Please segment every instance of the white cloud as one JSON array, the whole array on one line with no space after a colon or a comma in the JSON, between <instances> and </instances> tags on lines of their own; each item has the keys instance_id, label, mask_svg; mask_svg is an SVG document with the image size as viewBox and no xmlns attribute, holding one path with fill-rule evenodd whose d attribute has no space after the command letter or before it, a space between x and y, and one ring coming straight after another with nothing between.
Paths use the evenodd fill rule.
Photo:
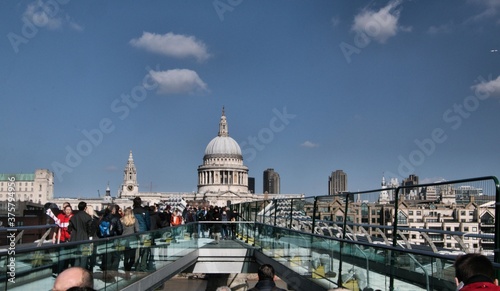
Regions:
<instances>
[{"instance_id":1,"label":"white cloud","mask_svg":"<svg viewBox=\"0 0 500 291\"><path fill-rule=\"evenodd\" d=\"M306 141L300 145L302 146L300 147L312 148L319 147L319 144L316 144L310 141Z\"/></svg>"},{"instance_id":2,"label":"white cloud","mask_svg":"<svg viewBox=\"0 0 500 291\"><path fill-rule=\"evenodd\" d=\"M411 31L412 27L403 27L398 24L401 9L397 6L400 6L401 2L400 0L392 0L384 7L377 11L363 9L359 14L355 16L353 25L350 29L359 33L364 33L380 43L384 43L391 37L395 36L400 31Z\"/></svg>"},{"instance_id":3,"label":"white cloud","mask_svg":"<svg viewBox=\"0 0 500 291\"><path fill-rule=\"evenodd\" d=\"M185 69L171 69L173 70L161 71L154 71L152 70L149 72L154 81L158 83L158 93L161 94L202 94L210 91L209 90L207 84L203 82L196 72L191 70Z\"/></svg>"},{"instance_id":4,"label":"white cloud","mask_svg":"<svg viewBox=\"0 0 500 291\"><path fill-rule=\"evenodd\" d=\"M178 35L170 32L163 35L147 32L143 32L143 34L140 38L131 40L130 44L135 47L145 49L151 52L165 55L170 57L181 58L193 57L200 61L205 61L211 56L207 51L207 47L203 42L198 40L193 36Z\"/></svg>"},{"instance_id":5,"label":"white cloud","mask_svg":"<svg viewBox=\"0 0 500 291\"><path fill-rule=\"evenodd\" d=\"M421 184L425 184L436 183L448 181L442 177L425 177L427 178L420 179L419 182Z\"/></svg>"},{"instance_id":6,"label":"white cloud","mask_svg":"<svg viewBox=\"0 0 500 291\"><path fill-rule=\"evenodd\" d=\"M476 85L471 86L471 90L472 89L482 94L479 95L490 94L488 95L500 96L500 77L499 75L496 79L484 82L482 82Z\"/></svg>"},{"instance_id":7,"label":"white cloud","mask_svg":"<svg viewBox=\"0 0 500 291\"><path fill-rule=\"evenodd\" d=\"M338 25L340 22L340 17L336 16L335 16L331 18L331 22L333 27L339 26Z\"/></svg>"},{"instance_id":8,"label":"white cloud","mask_svg":"<svg viewBox=\"0 0 500 291\"><path fill-rule=\"evenodd\" d=\"M114 165L110 165L106 167L105 166L105 171L112 172L114 172L118 170L118 168Z\"/></svg>"},{"instance_id":9,"label":"white cloud","mask_svg":"<svg viewBox=\"0 0 500 291\"><path fill-rule=\"evenodd\" d=\"M79 31L83 31L83 27L71 19L68 15L63 13L61 7L59 6L48 5L48 4L41 1L36 1L28 5L22 16L31 22L38 27L43 27L51 30L55 30L60 29L67 25L72 29Z\"/></svg>"},{"instance_id":10,"label":"white cloud","mask_svg":"<svg viewBox=\"0 0 500 291\"><path fill-rule=\"evenodd\" d=\"M453 23L446 23L448 24L443 24L439 26L430 26L427 32L432 35L434 35L444 33L451 33L453 29Z\"/></svg>"},{"instance_id":11,"label":"white cloud","mask_svg":"<svg viewBox=\"0 0 500 291\"><path fill-rule=\"evenodd\" d=\"M498 0L469 0L468 2L471 4L479 6L481 10L481 12L473 16L471 19L477 21L484 19L495 17L498 13L500 9L500 1Z\"/></svg>"}]
</instances>

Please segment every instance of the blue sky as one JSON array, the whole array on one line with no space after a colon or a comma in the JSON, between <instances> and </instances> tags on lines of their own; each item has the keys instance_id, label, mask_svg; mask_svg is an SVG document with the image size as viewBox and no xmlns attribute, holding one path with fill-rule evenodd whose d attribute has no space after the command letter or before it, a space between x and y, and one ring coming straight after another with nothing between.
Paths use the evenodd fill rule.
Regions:
<instances>
[{"instance_id":1,"label":"blue sky","mask_svg":"<svg viewBox=\"0 0 500 291\"><path fill-rule=\"evenodd\" d=\"M328 175L341 168L348 174L348 187L350 191L379 189L381 176L403 178L416 173L424 183L446 178L450 180L489 175L500 176L499 134L500 113L500 0L479 1L256 1L234 0L195 1L96 1L43 0L39 1L1 1L0 6L1 40L0 91L1 150L0 173L31 173L38 168L48 168L55 172L55 197L97 197L98 190L103 193L108 182L114 196L120 187L129 152L133 151L141 191L185 192L197 190L197 168L202 162L205 147L217 133L221 109L225 106L230 135L240 144L250 176L255 177L257 192L262 192L262 171L272 167L281 175L281 193L327 194Z\"/></svg>"}]
</instances>

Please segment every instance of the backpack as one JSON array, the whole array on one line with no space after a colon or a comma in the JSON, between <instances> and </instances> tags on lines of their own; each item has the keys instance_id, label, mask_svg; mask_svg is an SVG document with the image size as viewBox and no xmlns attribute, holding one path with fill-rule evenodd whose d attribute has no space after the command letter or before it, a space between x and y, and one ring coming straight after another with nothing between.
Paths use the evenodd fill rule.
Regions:
<instances>
[{"instance_id":1,"label":"backpack","mask_svg":"<svg viewBox=\"0 0 500 291\"><path fill-rule=\"evenodd\" d=\"M112 226L111 221L110 221L106 219L102 219L100 223L99 224L99 233L101 238L108 237L109 237L112 229Z\"/></svg>"},{"instance_id":2,"label":"backpack","mask_svg":"<svg viewBox=\"0 0 500 291\"><path fill-rule=\"evenodd\" d=\"M204 212L205 211L199 211L197 217L197 221L205 221L206 219Z\"/></svg>"}]
</instances>

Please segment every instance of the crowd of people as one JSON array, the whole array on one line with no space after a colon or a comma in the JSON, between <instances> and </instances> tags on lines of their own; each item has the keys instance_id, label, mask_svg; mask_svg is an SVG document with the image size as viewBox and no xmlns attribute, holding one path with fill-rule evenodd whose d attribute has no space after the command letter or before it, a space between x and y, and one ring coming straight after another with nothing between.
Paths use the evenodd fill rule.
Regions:
<instances>
[{"instance_id":1,"label":"crowd of people","mask_svg":"<svg viewBox=\"0 0 500 291\"><path fill-rule=\"evenodd\" d=\"M54 277L69 267L80 267L92 271L98 263L103 272L105 281L114 281L118 275L129 279L132 271L141 272L147 272L155 269L154 262L154 257L149 246L155 243L156 236L154 232L149 234L141 234L137 236L129 236L135 233L159 230L163 228L187 224L185 229L171 228L171 243L178 243L179 239L187 236L191 239L204 238L213 238L216 245L223 239L234 239L236 235L236 224L224 223L226 222L238 220L238 213L227 207L210 206L198 208L188 205L182 210L167 205L163 207L156 205L144 206L140 197L136 197L133 201L133 206L122 209L119 205L111 204L101 211L96 211L84 201L79 202L75 210L69 202L64 203L62 209L47 206L47 214L57 226L51 239L54 244L65 244L66 242L85 241L101 238L124 236L124 239L114 238L115 252L105 252L98 257L92 243L80 245L80 255L70 259L61 259L53 269ZM139 237L141 247L130 243L131 239ZM118 271L121 262L123 262L123 272ZM203 222L198 225L190 222ZM64 251L64 246L60 249Z\"/></svg>"}]
</instances>

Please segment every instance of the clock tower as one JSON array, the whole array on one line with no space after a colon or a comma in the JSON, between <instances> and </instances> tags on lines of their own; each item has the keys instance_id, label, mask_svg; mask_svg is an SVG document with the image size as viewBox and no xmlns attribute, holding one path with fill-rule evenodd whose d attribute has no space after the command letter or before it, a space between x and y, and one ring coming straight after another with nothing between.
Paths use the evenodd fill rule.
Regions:
<instances>
[{"instance_id":1,"label":"clock tower","mask_svg":"<svg viewBox=\"0 0 500 291\"><path fill-rule=\"evenodd\" d=\"M119 197L122 198L128 196L137 196L138 192L137 174L135 165L133 159L132 151L130 151L130 152L127 164L125 167L124 172L124 178L123 183L121 187Z\"/></svg>"}]
</instances>

